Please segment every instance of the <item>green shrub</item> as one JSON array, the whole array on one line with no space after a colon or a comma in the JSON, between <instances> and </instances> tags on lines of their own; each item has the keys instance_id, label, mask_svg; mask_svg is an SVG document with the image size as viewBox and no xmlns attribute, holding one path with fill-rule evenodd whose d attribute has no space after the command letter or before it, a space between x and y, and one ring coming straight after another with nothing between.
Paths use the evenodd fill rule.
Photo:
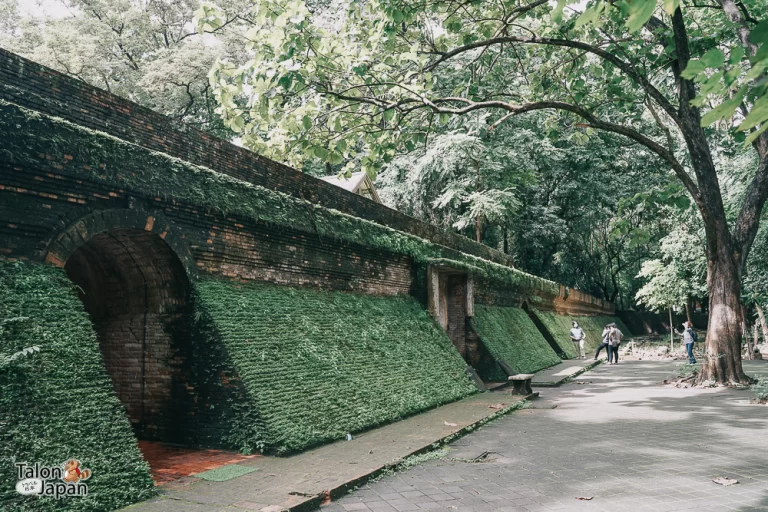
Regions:
<instances>
[{"instance_id":1,"label":"green shrub","mask_svg":"<svg viewBox=\"0 0 768 512\"><path fill-rule=\"evenodd\" d=\"M531 373L558 364L561 360L536 327L526 312L519 308L475 305L475 315L471 320L471 324L479 336L482 342L494 358L505 362L513 368L516 373Z\"/></svg>"},{"instance_id":2,"label":"green shrub","mask_svg":"<svg viewBox=\"0 0 768 512\"><path fill-rule=\"evenodd\" d=\"M252 409L259 411L264 426L252 434L260 439L242 439L250 446L262 446L282 452L294 451L394 420L472 394L475 388L465 371L466 365L446 335L415 299L408 297L380 297L259 283L239 284L225 280L206 278L196 282L198 307L208 315L244 386Z\"/></svg>"},{"instance_id":3,"label":"green shrub","mask_svg":"<svg viewBox=\"0 0 768 512\"><path fill-rule=\"evenodd\" d=\"M700 366L699 364L692 364L684 363L676 366L676 377L683 379L687 379L697 375L699 370Z\"/></svg>"},{"instance_id":4,"label":"green shrub","mask_svg":"<svg viewBox=\"0 0 768 512\"><path fill-rule=\"evenodd\" d=\"M138 447L122 405L114 392L101 355L95 333L72 284L61 269L39 264L0 262L0 479L3 483L0 495L0 510L48 510L103 511L121 507L154 495L154 486ZM39 463L43 465L58 465L71 458L79 459L84 467L93 470L88 482L88 497L71 497L58 500L21 495L15 492L16 473L14 462ZM40 351L21 355L25 348L38 346Z\"/></svg>"},{"instance_id":5,"label":"green shrub","mask_svg":"<svg viewBox=\"0 0 768 512\"><path fill-rule=\"evenodd\" d=\"M768 378L758 378L757 382L756 382L751 386L754 396L753 402L758 403L768 403Z\"/></svg>"}]
</instances>

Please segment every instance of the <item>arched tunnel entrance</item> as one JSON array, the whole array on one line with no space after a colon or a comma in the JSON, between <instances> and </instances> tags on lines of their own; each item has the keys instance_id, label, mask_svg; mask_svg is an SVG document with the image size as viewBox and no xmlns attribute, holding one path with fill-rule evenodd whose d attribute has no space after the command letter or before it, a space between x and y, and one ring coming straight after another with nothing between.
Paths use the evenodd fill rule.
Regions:
<instances>
[{"instance_id":1,"label":"arched tunnel entrance","mask_svg":"<svg viewBox=\"0 0 768 512\"><path fill-rule=\"evenodd\" d=\"M191 298L189 282L181 262L158 234L137 229L116 229L95 235L71 254L65 265L66 274L79 288L79 293L96 331L106 368L112 380L114 388L139 439L186 444L195 444L191 396L187 397L186 382L188 375L190 340Z\"/></svg>"},{"instance_id":2,"label":"arched tunnel entrance","mask_svg":"<svg viewBox=\"0 0 768 512\"><path fill-rule=\"evenodd\" d=\"M67 275L79 288L78 292L96 332L106 369L138 439L140 448L157 485L241 460L245 457L233 452L200 448L198 436L200 406L193 360L195 343L193 295L189 277L179 257L160 234L140 228L119 227L97 234L75 249L63 264Z\"/></svg>"}]
</instances>

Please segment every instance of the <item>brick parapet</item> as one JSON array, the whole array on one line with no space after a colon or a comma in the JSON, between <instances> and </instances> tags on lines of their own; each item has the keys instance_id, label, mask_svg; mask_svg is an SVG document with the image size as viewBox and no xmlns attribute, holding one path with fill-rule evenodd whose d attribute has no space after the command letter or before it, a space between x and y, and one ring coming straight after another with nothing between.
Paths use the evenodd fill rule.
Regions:
<instances>
[{"instance_id":1,"label":"brick parapet","mask_svg":"<svg viewBox=\"0 0 768 512\"><path fill-rule=\"evenodd\" d=\"M457 234L439 228L310 176L150 110L144 107L35 63L0 48L0 98L45 114L62 118L81 126L104 132L129 142L191 162L248 182L297 197L396 229L466 253L511 266L512 262L509 256Z\"/></svg>"}]
</instances>

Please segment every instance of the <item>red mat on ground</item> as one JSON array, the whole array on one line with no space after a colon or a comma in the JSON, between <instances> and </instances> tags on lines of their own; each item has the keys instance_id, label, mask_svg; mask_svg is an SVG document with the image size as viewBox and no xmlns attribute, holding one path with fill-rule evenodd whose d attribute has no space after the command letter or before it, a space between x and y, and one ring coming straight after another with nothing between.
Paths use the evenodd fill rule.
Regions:
<instances>
[{"instance_id":1,"label":"red mat on ground","mask_svg":"<svg viewBox=\"0 0 768 512\"><path fill-rule=\"evenodd\" d=\"M151 475L156 485L161 485L181 478L236 462L253 458L260 455L245 456L235 452L221 450L199 449L188 448L149 441L138 441L139 448L150 467Z\"/></svg>"}]
</instances>

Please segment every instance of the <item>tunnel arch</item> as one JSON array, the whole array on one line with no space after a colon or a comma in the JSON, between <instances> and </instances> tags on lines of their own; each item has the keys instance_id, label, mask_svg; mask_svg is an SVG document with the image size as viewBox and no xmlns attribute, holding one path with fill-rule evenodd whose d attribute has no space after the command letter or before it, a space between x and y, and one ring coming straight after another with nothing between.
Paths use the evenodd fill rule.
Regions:
<instances>
[{"instance_id":1,"label":"tunnel arch","mask_svg":"<svg viewBox=\"0 0 768 512\"><path fill-rule=\"evenodd\" d=\"M111 210L92 213L77 220L57 235L49 245L45 260L63 268L69 278L78 288L78 292L96 332L105 367L112 380L113 387L139 439L196 445L195 402L190 381L192 354L193 293L190 278L191 256L187 248L174 233L171 225L161 214L137 210Z\"/></svg>"}]
</instances>

